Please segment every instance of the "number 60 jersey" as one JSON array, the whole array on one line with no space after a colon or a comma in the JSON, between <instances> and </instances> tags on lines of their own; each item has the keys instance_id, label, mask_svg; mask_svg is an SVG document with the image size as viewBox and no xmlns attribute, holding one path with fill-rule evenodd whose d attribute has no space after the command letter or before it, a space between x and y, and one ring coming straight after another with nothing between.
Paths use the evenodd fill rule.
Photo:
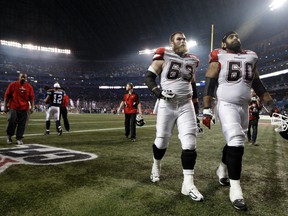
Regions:
<instances>
[{"instance_id":1,"label":"number 60 jersey","mask_svg":"<svg viewBox=\"0 0 288 216\"><path fill-rule=\"evenodd\" d=\"M258 56L255 52L248 50L244 50L240 53L232 53L222 49L214 49L210 54L210 59L209 63L214 62L218 62L219 64L218 87L216 93L218 100L240 105L249 103L250 99L250 94L252 82L255 76L255 72L256 64L258 60Z\"/></svg>"}]
</instances>

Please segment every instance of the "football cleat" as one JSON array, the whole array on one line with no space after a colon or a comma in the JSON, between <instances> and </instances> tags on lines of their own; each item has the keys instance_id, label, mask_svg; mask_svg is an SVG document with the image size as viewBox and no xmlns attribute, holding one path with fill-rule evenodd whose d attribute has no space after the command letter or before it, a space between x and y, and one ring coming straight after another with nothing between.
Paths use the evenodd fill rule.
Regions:
<instances>
[{"instance_id":1,"label":"football cleat","mask_svg":"<svg viewBox=\"0 0 288 216\"><path fill-rule=\"evenodd\" d=\"M229 186L230 184L227 171L227 167L226 170L224 167L220 166L219 166L216 171L216 175L218 176L220 185L225 186Z\"/></svg>"},{"instance_id":2,"label":"football cleat","mask_svg":"<svg viewBox=\"0 0 288 216\"><path fill-rule=\"evenodd\" d=\"M58 129L58 136L61 136L63 131L61 126L59 126Z\"/></svg>"},{"instance_id":3,"label":"football cleat","mask_svg":"<svg viewBox=\"0 0 288 216\"><path fill-rule=\"evenodd\" d=\"M161 169L160 164L158 165L155 163L153 163L152 167L151 176L150 174L150 179L153 183L161 181L160 180L160 173Z\"/></svg>"},{"instance_id":4,"label":"football cleat","mask_svg":"<svg viewBox=\"0 0 288 216\"><path fill-rule=\"evenodd\" d=\"M7 136L7 144L12 144L12 140L11 136Z\"/></svg>"},{"instance_id":5,"label":"football cleat","mask_svg":"<svg viewBox=\"0 0 288 216\"><path fill-rule=\"evenodd\" d=\"M197 201L203 201L204 199L203 195L199 192L195 185L194 185L191 187L190 188L186 187L186 186L183 182L181 192L184 195L189 196L192 200Z\"/></svg>"},{"instance_id":6,"label":"football cleat","mask_svg":"<svg viewBox=\"0 0 288 216\"><path fill-rule=\"evenodd\" d=\"M44 134L45 135L49 135L50 133L49 129L48 131L47 129Z\"/></svg>"},{"instance_id":7,"label":"football cleat","mask_svg":"<svg viewBox=\"0 0 288 216\"><path fill-rule=\"evenodd\" d=\"M248 208L244 200L245 199L237 199L233 201L232 204L235 209L243 211L247 211L248 209Z\"/></svg>"},{"instance_id":8,"label":"football cleat","mask_svg":"<svg viewBox=\"0 0 288 216\"><path fill-rule=\"evenodd\" d=\"M22 140L20 139L21 140L17 140L17 145L23 145L24 144Z\"/></svg>"},{"instance_id":9,"label":"football cleat","mask_svg":"<svg viewBox=\"0 0 288 216\"><path fill-rule=\"evenodd\" d=\"M240 181L235 180L231 180L234 186L233 189L231 186L230 188L229 195L230 201L231 201L234 208L238 210L245 211L248 209L246 204L244 200L242 190L240 186ZM234 181L235 183L233 183ZM236 183L236 187L235 184Z\"/></svg>"}]
</instances>

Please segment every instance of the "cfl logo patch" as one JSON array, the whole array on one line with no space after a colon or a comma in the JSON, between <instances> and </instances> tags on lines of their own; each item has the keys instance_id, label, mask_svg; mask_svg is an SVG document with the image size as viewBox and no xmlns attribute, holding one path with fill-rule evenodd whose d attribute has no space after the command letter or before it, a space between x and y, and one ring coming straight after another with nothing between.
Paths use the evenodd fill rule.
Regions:
<instances>
[{"instance_id":1,"label":"cfl logo patch","mask_svg":"<svg viewBox=\"0 0 288 216\"><path fill-rule=\"evenodd\" d=\"M0 173L4 172L7 168L14 164L18 164L41 165L54 165L67 163L83 161L90 160L97 158L97 155L89 153L71 150L69 149L53 147L44 145L36 144L29 144L27 145L19 146L12 148L8 148L0 149Z\"/></svg>"}]
</instances>

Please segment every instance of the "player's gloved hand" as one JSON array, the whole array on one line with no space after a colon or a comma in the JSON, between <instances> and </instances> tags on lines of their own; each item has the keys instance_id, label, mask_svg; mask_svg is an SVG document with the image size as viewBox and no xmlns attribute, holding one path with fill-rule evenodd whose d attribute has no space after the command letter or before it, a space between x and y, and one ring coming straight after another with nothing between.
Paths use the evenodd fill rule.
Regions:
<instances>
[{"instance_id":1,"label":"player's gloved hand","mask_svg":"<svg viewBox=\"0 0 288 216\"><path fill-rule=\"evenodd\" d=\"M161 93L162 97L161 95L161 98L166 100L167 99L171 99L175 97L175 96L174 92L173 94L171 90L162 90Z\"/></svg>"},{"instance_id":2,"label":"player's gloved hand","mask_svg":"<svg viewBox=\"0 0 288 216\"><path fill-rule=\"evenodd\" d=\"M211 108L204 108L203 111L202 123L207 127L210 129L211 127L211 119L212 121L215 125L215 118Z\"/></svg>"},{"instance_id":3,"label":"player's gloved hand","mask_svg":"<svg viewBox=\"0 0 288 216\"><path fill-rule=\"evenodd\" d=\"M162 90L158 88L155 88L153 91L153 93L157 96L155 97L159 98L167 100L165 99L171 99L175 97L175 96L174 92L173 94L171 90Z\"/></svg>"},{"instance_id":4,"label":"player's gloved hand","mask_svg":"<svg viewBox=\"0 0 288 216\"><path fill-rule=\"evenodd\" d=\"M201 127L199 118L197 116L197 132L199 133L203 133L203 128Z\"/></svg>"}]
</instances>

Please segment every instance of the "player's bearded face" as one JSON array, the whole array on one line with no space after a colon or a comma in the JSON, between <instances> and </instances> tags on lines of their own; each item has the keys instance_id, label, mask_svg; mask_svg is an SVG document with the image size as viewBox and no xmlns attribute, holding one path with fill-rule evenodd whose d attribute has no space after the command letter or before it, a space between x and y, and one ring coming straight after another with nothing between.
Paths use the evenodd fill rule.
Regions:
<instances>
[{"instance_id":1,"label":"player's bearded face","mask_svg":"<svg viewBox=\"0 0 288 216\"><path fill-rule=\"evenodd\" d=\"M235 39L229 42L226 41L226 48L235 52L239 51L241 47L241 43L239 39Z\"/></svg>"},{"instance_id":2,"label":"player's bearded face","mask_svg":"<svg viewBox=\"0 0 288 216\"><path fill-rule=\"evenodd\" d=\"M181 35L175 35L175 37L172 43L172 49L176 52L174 53L178 53L182 54L188 52L188 49L186 39L184 35L184 37Z\"/></svg>"},{"instance_id":3,"label":"player's bearded face","mask_svg":"<svg viewBox=\"0 0 288 216\"><path fill-rule=\"evenodd\" d=\"M188 52L188 48L186 42L184 43L182 45L182 42L179 46L177 43L174 43L174 47L173 47L175 52L178 53L184 53Z\"/></svg>"}]
</instances>

